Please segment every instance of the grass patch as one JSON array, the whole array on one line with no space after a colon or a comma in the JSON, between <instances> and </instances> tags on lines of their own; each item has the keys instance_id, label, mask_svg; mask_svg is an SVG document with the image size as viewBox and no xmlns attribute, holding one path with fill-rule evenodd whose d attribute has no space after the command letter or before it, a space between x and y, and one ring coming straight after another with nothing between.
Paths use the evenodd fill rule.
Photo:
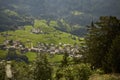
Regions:
<instances>
[{"instance_id":1,"label":"grass patch","mask_svg":"<svg viewBox=\"0 0 120 80\"><path fill-rule=\"evenodd\" d=\"M56 54L52 56L51 55L47 55L48 59L49 62L54 63L60 63L62 61L63 57L62 53L61 55L57 54Z\"/></svg>"},{"instance_id":2,"label":"grass patch","mask_svg":"<svg viewBox=\"0 0 120 80\"><path fill-rule=\"evenodd\" d=\"M0 51L0 58L5 58L6 57L7 51L1 50Z\"/></svg>"},{"instance_id":3,"label":"grass patch","mask_svg":"<svg viewBox=\"0 0 120 80\"><path fill-rule=\"evenodd\" d=\"M63 55L62 54L58 54L52 55L47 54L48 61L51 63L60 63L62 61L63 57ZM29 61L34 61L36 59L37 55L37 53L33 52L27 52L26 55L28 57Z\"/></svg>"},{"instance_id":4,"label":"grass patch","mask_svg":"<svg viewBox=\"0 0 120 80\"><path fill-rule=\"evenodd\" d=\"M36 53L32 52L28 52L27 54L26 52L26 56L27 56L29 61L34 61L35 60L37 56L36 57Z\"/></svg>"}]
</instances>

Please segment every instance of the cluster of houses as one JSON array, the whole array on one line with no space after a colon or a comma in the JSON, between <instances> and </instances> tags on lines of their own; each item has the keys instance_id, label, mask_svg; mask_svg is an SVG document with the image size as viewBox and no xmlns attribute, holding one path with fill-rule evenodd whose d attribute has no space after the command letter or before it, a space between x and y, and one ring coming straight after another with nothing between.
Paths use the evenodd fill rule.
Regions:
<instances>
[{"instance_id":1,"label":"cluster of houses","mask_svg":"<svg viewBox=\"0 0 120 80\"><path fill-rule=\"evenodd\" d=\"M25 48L24 44L21 41L14 41L14 40L5 40L2 44L0 44L0 50L8 50L8 52L7 54L6 57L2 58L0 60L4 60L5 59L5 60L16 60L16 61L23 61L25 62L28 63L28 58L25 55L17 54L16 50L20 51L22 54L23 52L25 53L28 52L28 49L27 48ZM22 52L22 51L24 51ZM25 51L27 51L25 52Z\"/></svg>"},{"instance_id":2,"label":"cluster of houses","mask_svg":"<svg viewBox=\"0 0 120 80\"><path fill-rule=\"evenodd\" d=\"M74 56L79 57L83 56L79 54L80 52L80 47L78 45L74 45L74 46L70 44L64 44L60 43L57 45L51 43L51 44L44 43L40 43L40 42L36 45L38 46L33 46L32 42L31 44L30 42L30 47L29 48L24 45L21 41L7 40L5 40L3 44L0 44L0 49L4 50L8 49L13 48L20 51L22 55L23 54L27 52L31 52L42 53L47 53L55 55L53 54L60 54L67 53L70 55L68 56L74 57L72 56L76 57Z\"/></svg>"},{"instance_id":3,"label":"cluster of houses","mask_svg":"<svg viewBox=\"0 0 120 80\"><path fill-rule=\"evenodd\" d=\"M70 57L71 55L71 57L76 56L77 57L79 53L80 53L80 47L77 45L74 46L70 44L65 44L59 43L59 45L52 44L38 43L38 46L37 47L33 47L32 46L31 51L41 53L47 53L55 55L53 54L59 54L68 53ZM83 56L81 55L79 55L79 56Z\"/></svg>"},{"instance_id":4,"label":"cluster of houses","mask_svg":"<svg viewBox=\"0 0 120 80\"><path fill-rule=\"evenodd\" d=\"M43 31L42 30L38 28L39 29L34 28L30 30L32 31L30 32L37 34L43 34Z\"/></svg>"}]
</instances>

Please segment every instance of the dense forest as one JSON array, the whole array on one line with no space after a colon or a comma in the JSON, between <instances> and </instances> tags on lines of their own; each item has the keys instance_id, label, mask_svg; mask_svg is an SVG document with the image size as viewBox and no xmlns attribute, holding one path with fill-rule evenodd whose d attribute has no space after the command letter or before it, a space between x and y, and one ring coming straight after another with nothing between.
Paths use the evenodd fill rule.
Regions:
<instances>
[{"instance_id":1,"label":"dense forest","mask_svg":"<svg viewBox=\"0 0 120 80\"><path fill-rule=\"evenodd\" d=\"M0 80L120 80L120 23L120 1L114 0L57 0L0 0Z\"/></svg>"},{"instance_id":2,"label":"dense forest","mask_svg":"<svg viewBox=\"0 0 120 80\"><path fill-rule=\"evenodd\" d=\"M14 0L9 1L7 0L1 0L0 3L0 23L1 25L0 30L3 31L1 30L14 29L15 27L15 30L17 26L22 26L26 24L32 24L33 19L37 18L40 19L44 19L48 21L48 22L52 20L57 20L59 24L60 23L62 18L66 23L70 25L70 28L73 27L70 33L83 36L86 32L85 27L86 25L90 24L91 21L96 20L101 16L116 16L119 18L120 11L119 10L119 1L111 0L106 1L100 0L102 1L94 0L77 0L73 1L69 0L34 0L25 0L27 1L22 0L18 1ZM59 25L60 27L57 29L68 32L67 31L67 28L66 30ZM79 25L77 27L77 29L75 25ZM79 33L80 31L81 33L81 34ZM6 26L7 28L4 27ZM8 26L9 24L9 28Z\"/></svg>"}]
</instances>

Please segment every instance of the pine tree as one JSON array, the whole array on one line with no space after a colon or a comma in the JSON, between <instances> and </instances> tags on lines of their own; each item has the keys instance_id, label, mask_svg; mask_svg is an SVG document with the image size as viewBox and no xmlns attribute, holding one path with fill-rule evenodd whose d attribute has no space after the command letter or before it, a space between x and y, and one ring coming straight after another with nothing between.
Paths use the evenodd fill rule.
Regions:
<instances>
[{"instance_id":1,"label":"pine tree","mask_svg":"<svg viewBox=\"0 0 120 80\"><path fill-rule=\"evenodd\" d=\"M106 68L108 68L111 72L115 72L119 73L120 71L120 35L118 36L114 39L110 49L108 53L107 52L106 61L107 61Z\"/></svg>"},{"instance_id":2,"label":"pine tree","mask_svg":"<svg viewBox=\"0 0 120 80\"><path fill-rule=\"evenodd\" d=\"M87 26L89 27L89 32L86 38L87 50L86 49L87 57L88 61L92 64L91 65L95 67L96 68L103 68L101 69L105 70L105 72L110 72L108 68L109 67L106 67L108 61L106 59L107 54L109 51L111 47L112 43L112 42L116 37L116 36L120 35L120 20L119 20L115 17L110 17L112 16L108 17L107 16L105 17L100 17L100 20L98 22L94 23L92 21L91 26Z\"/></svg>"},{"instance_id":3,"label":"pine tree","mask_svg":"<svg viewBox=\"0 0 120 80\"><path fill-rule=\"evenodd\" d=\"M38 56L38 60L37 58L34 72L34 79L37 80L51 80L52 78L52 69L49 63L45 54L41 54Z\"/></svg>"},{"instance_id":4,"label":"pine tree","mask_svg":"<svg viewBox=\"0 0 120 80\"><path fill-rule=\"evenodd\" d=\"M7 60L14 60L15 59L17 55L16 50L15 48L9 48L8 50L7 57L6 55Z\"/></svg>"},{"instance_id":5,"label":"pine tree","mask_svg":"<svg viewBox=\"0 0 120 80\"><path fill-rule=\"evenodd\" d=\"M63 60L61 62L61 67L64 67L68 65L68 56L69 56L67 52L65 52L63 58Z\"/></svg>"}]
</instances>

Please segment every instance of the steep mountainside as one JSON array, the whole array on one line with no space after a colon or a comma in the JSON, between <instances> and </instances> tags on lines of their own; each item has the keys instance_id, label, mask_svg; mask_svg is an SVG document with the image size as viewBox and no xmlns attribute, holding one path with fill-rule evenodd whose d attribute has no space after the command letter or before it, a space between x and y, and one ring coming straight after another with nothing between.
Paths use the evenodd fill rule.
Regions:
<instances>
[{"instance_id":1,"label":"steep mountainside","mask_svg":"<svg viewBox=\"0 0 120 80\"><path fill-rule=\"evenodd\" d=\"M26 16L28 16L27 19L30 20L31 20L30 16L41 19L45 19L49 21L52 20L57 20L64 19L68 24L72 25L72 26L77 24L82 26L86 26L87 25L93 20L95 20L99 18L97 17L104 16L118 16L116 17L120 18L120 10L119 12L120 6L120 1L116 0L0 0L0 25L3 24L5 24L9 22L13 24L14 22L18 24L21 24L22 20L24 22L26 22ZM9 17L10 13L14 13L14 18L10 16ZM5 11L10 11L9 14L6 14ZM4 28L1 25L0 29ZM77 30L73 31L71 32L77 32L75 31ZM17 15L17 16L15 15L16 13ZM16 19L17 17L17 21Z\"/></svg>"}]
</instances>

